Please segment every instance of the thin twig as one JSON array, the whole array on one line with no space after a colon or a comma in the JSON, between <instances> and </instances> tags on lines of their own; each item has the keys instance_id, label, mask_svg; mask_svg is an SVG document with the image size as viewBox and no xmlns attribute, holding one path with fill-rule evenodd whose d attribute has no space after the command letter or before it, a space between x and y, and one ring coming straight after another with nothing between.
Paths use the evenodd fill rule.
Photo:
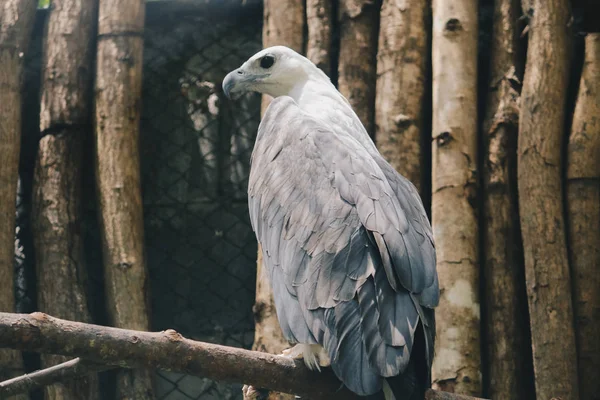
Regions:
<instances>
[{"instance_id":1,"label":"thin twig","mask_svg":"<svg viewBox=\"0 0 600 400\"><path fill-rule=\"evenodd\" d=\"M21 393L26 393L32 390L53 384L58 382L62 382L87 375L93 372L98 372L108 370L116 367L76 358L63 363L4 381L0 383L0 398L4 398Z\"/></svg>"}]
</instances>

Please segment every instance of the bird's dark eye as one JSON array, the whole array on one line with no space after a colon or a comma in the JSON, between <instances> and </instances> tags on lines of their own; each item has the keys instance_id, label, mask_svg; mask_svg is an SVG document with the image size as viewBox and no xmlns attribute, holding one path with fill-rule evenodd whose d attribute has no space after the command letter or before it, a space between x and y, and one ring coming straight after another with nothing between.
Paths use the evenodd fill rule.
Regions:
<instances>
[{"instance_id":1,"label":"bird's dark eye","mask_svg":"<svg viewBox=\"0 0 600 400\"><path fill-rule=\"evenodd\" d=\"M275 60L273 56L267 55L263 57L262 57L260 61L260 64L261 68L268 69L274 64Z\"/></svg>"}]
</instances>

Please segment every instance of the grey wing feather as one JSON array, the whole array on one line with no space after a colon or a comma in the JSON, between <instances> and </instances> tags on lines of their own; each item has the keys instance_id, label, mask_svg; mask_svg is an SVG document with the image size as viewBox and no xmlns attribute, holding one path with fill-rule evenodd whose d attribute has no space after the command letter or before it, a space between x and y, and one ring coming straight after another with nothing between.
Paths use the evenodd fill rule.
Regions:
<instances>
[{"instance_id":1,"label":"grey wing feather","mask_svg":"<svg viewBox=\"0 0 600 400\"><path fill-rule=\"evenodd\" d=\"M381 389L382 381L380 374L368 361L368 356L360 325L361 321L359 305L356 301L340 302L336 307L325 310L326 321L328 329L334 333L329 334L337 339L335 348L331 347L327 349L332 360L332 367L337 376L341 377L345 385L352 391L360 395L367 395L375 393Z\"/></svg>"},{"instance_id":2,"label":"grey wing feather","mask_svg":"<svg viewBox=\"0 0 600 400\"><path fill-rule=\"evenodd\" d=\"M384 168L350 135L333 132L328 126L304 113L291 98L279 97L271 103L261 124L253 153L249 187L249 208L252 225L262 246L265 265L273 284L276 308L284 334L288 340L304 343L321 343L331 355L333 369L350 389L360 394L372 394L381 387L381 377L393 376L403 371L408 363L417 324L425 319L420 304L428 306L437 302L436 284L435 257L428 223L419 212L420 200L415 208L413 199L405 198L406 183L389 179Z\"/></svg>"}]
</instances>

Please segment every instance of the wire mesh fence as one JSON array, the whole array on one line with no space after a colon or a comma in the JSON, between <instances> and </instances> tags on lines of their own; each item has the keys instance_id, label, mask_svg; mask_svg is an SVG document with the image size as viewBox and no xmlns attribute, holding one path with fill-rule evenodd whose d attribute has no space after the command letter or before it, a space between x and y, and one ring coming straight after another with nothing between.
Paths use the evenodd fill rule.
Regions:
<instances>
[{"instance_id":1,"label":"wire mesh fence","mask_svg":"<svg viewBox=\"0 0 600 400\"><path fill-rule=\"evenodd\" d=\"M144 57L141 132L141 162L146 251L151 293L151 324L153 330L175 329L189 338L238 347L251 348L254 334L252 307L254 300L257 244L248 219L246 192L251 152L260 118L260 96L250 94L233 104L222 99L221 82L224 76L261 48L261 10L256 5L216 11L218 18L207 8L170 9L167 4L147 6ZM35 310L35 267L28 223L32 175L40 124L33 117L24 122L24 132L15 262L19 311L28 312ZM89 305L96 322L105 325L102 273L102 258L94 194L92 157L85 157L90 163L84 167L84 221L86 262L89 270ZM165 400L212 399L241 399L241 386L214 382L206 379L158 370L156 380L156 398ZM33 48L27 58L24 102L28 115L39 114L40 65L44 17L41 11L35 31ZM110 385L104 385L103 398L113 400ZM85 150L91 152L92 140ZM29 368L37 366L33 360Z\"/></svg>"}]
</instances>

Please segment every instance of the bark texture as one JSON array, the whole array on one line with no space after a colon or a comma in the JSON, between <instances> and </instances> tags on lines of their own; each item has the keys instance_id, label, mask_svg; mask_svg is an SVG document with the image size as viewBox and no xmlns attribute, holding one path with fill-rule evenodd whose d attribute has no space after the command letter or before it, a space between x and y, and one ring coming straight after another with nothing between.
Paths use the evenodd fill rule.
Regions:
<instances>
[{"instance_id":1,"label":"bark texture","mask_svg":"<svg viewBox=\"0 0 600 400\"><path fill-rule=\"evenodd\" d=\"M440 305L436 310L437 327L436 352L432 369L433 387L445 391L474 395L481 394L480 349L480 326L478 228L476 213L477 149L477 0L466 0L451 2L444 0L433 0L432 66L433 78L432 209L433 234L436 242L437 264L441 293Z\"/></svg>"},{"instance_id":2,"label":"bark texture","mask_svg":"<svg viewBox=\"0 0 600 400\"><path fill-rule=\"evenodd\" d=\"M86 279L81 228L81 199L83 144L86 136L92 134L91 116L92 48L97 5L95 0L62 0L53 2L46 28L43 67L43 82L40 122L41 139L39 144L33 186L32 225L36 256L38 306L40 310L66 319L87 322L92 322L87 306ZM45 387L45 400L98 399L97 375L89 374L78 380ZM64 362L64 357L43 355L42 364L46 367Z\"/></svg>"},{"instance_id":3,"label":"bark texture","mask_svg":"<svg viewBox=\"0 0 600 400\"><path fill-rule=\"evenodd\" d=\"M195 341L185 338L172 329L156 333L120 329L63 320L42 313L24 314L0 313L0 347L12 347L32 351L51 352L68 356L81 355L87 360L79 363L75 360L64 364L65 372L74 374L78 365L83 368L101 368L99 364L123 366L129 368L139 366L158 368L200 376L215 380L231 382L249 382L258 387L266 387L316 400L352 400L360 398L341 386L329 367L324 369L321 373L308 370L303 361L259 352ZM427 400L478 400L474 398L429 390L426 395ZM58 376L59 370L45 372ZM0 390L9 386L1 383Z\"/></svg>"},{"instance_id":4,"label":"bark texture","mask_svg":"<svg viewBox=\"0 0 600 400\"><path fill-rule=\"evenodd\" d=\"M600 399L600 381L597 376L600 369L600 343L597 338L600 327L600 136L600 33L588 33L585 39L585 57L568 147L567 166L567 197L570 259L574 291L573 295L578 351L579 386L581 399Z\"/></svg>"},{"instance_id":5,"label":"bark texture","mask_svg":"<svg viewBox=\"0 0 600 400\"><path fill-rule=\"evenodd\" d=\"M95 98L96 177L105 273L105 286L108 314L112 325L119 327L140 330L149 330L149 316L147 292L147 273L145 261L143 229L143 211L141 194L139 148L139 126L141 99L143 36L145 3L141 0L123 3L117 0L101 0L99 9L98 41ZM117 390L119 399L153 399L153 392L150 372L145 370L127 371L123 370L117 378Z\"/></svg>"},{"instance_id":6,"label":"bark texture","mask_svg":"<svg viewBox=\"0 0 600 400\"><path fill-rule=\"evenodd\" d=\"M284 45L302 54L304 47L304 36L305 6L303 0L265 0L263 7L263 48L279 45ZM284 338L277 318L272 289L262 262L262 251L259 243L257 259L257 275L255 304L253 308L255 320L255 333L253 349L258 351L276 354L280 354L283 349L290 347L288 341ZM268 394L268 400L292 400L295 396L274 392ZM263 115L272 99L269 95L262 95L261 115Z\"/></svg>"},{"instance_id":7,"label":"bark texture","mask_svg":"<svg viewBox=\"0 0 600 400\"><path fill-rule=\"evenodd\" d=\"M348 100L369 134L372 138L375 132L374 127L375 94L376 86L378 29L379 25L379 2L374 0L339 0L338 16L340 37L338 68L338 89Z\"/></svg>"},{"instance_id":8,"label":"bark texture","mask_svg":"<svg viewBox=\"0 0 600 400\"><path fill-rule=\"evenodd\" d=\"M520 217L524 255L531 330L536 393L538 399L549 399L553 398L578 399L577 364L570 279L566 243L563 210L561 172L561 145L564 140L564 120L570 61L570 15L569 2L565 0L542 1L534 0L531 5L533 12L529 20L529 34L528 52L521 99L518 146L518 188Z\"/></svg>"},{"instance_id":9,"label":"bark texture","mask_svg":"<svg viewBox=\"0 0 600 400\"><path fill-rule=\"evenodd\" d=\"M484 196L484 251L485 307L487 325L485 346L489 368L487 381L490 397L496 399L523 399L532 397L530 376L531 360L528 334L527 305L518 212L516 157L518 130L519 102L522 65L519 48L520 34L518 22L521 12L518 0L497 0L494 5L489 82L486 111L483 122L484 142L483 172Z\"/></svg>"},{"instance_id":10,"label":"bark texture","mask_svg":"<svg viewBox=\"0 0 600 400\"><path fill-rule=\"evenodd\" d=\"M332 21L333 15L332 0L306 0L306 14L308 33L306 56L330 77L331 69Z\"/></svg>"},{"instance_id":11,"label":"bark texture","mask_svg":"<svg viewBox=\"0 0 600 400\"><path fill-rule=\"evenodd\" d=\"M375 139L380 152L393 167L412 182L422 195L423 177L421 172L426 170L423 163L422 141L424 116L423 112L429 55L429 27L430 9L429 0L407 1L384 0L382 5L380 16L380 26L377 59L377 77L375 107Z\"/></svg>"},{"instance_id":12,"label":"bark texture","mask_svg":"<svg viewBox=\"0 0 600 400\"><path fill-rule=\"evenodd\" d=\"M14 259L16 202L21 132L21 78L24 58L33 24L36 7L36 3L29 0L3 0L0 4L0 192L0 311L13 312L15 307L14 288ZM22 374L23 370L21 355L16 351L0 349L0 380ZM24 400L28 397L23 395L14 399Z\"/></svg>"}]
</instances>

